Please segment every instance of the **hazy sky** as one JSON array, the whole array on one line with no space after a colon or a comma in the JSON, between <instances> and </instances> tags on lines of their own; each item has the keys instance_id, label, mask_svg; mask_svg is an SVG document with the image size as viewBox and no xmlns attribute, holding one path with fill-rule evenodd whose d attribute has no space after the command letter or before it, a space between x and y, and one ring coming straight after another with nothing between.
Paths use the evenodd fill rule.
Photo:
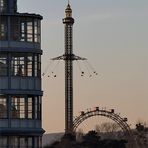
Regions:
<instances>
[{"instance_id":1,"label":"hazy sky","mask_svg":"<svg viewBox=\"0 0 148 148\"><path fill-rule=\"evenodd\" d=\"M89 73L85 64L81 61L81 67L85 72L86 76L82 77L77 63L73 65L75 70L74 75L74 114L78 115L81 110L85 110L88 108L92 108L96 106L105 107L108 109L115 108L116 111L121 113L121 117L128 117L128 123L134 125L139 120L148 121L148 62L148 0L71 0L71 3L73 11L73 17L75 18L74 31L74 51L76 54L86 58L100 75L89 78ZM63 54L64 50L64 27L62 23L62 19L64 16L64 10L67 4L67 0L18 0L18 4L19 12L24 12L37 13L41 14L44 18L42 22L42 48L44 53L42 57L42 66L43 72L49 61L49 59ZM60 62L59 66L55 66L54 72L57 74L56 78L51 78L43 77L43 88L44 92L43 101L43 127L47 133L54 132L64 131L64 64ZM51 74L51 70L49 70L47 74Z\"/></svg>"}]
</instances>

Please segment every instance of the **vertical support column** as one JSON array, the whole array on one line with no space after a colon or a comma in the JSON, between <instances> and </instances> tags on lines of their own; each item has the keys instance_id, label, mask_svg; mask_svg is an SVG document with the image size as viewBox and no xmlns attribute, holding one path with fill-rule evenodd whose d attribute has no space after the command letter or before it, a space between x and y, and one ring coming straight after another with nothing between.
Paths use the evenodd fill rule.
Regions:
<instances>
[{"instance_id":1,"label":"vertical support column","mask_svg":"<svg viewBox=\"0 0 148 148\"><path fill-rule=\"evenodd\" d=\"M66 127L65 132L68 133L72 133L73 131L73 58L72 60L73 50L72 45L73 41L71 40L73 40L72 35L72 24L65 24L65 129Z\"/></svg>"},{"instance_id":2,"label":"vertical support column","mask_svg":"<svg viewBox=\"0 0 148 148\"><path fill-rule=\"evenodd\" d=\"M74 61L73 56L73 29L74 19L72 17L72 10L68 2L67 8L65 10L65 16L67 16L63 19L63 23L65 26L65 52L64 56L65 64L65 131L66 135L68 133L72 134L73 132L73 59Z\"/></svg>"}]
</instances>

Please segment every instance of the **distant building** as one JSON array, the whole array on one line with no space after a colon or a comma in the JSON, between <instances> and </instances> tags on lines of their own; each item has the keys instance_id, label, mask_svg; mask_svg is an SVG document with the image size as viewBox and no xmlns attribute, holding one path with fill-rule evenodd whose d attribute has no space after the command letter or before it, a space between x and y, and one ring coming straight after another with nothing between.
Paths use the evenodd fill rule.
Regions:
<instances>
[{"instance_id":1,"label":"distant building","mask_svg":"<svg viewBox=\"0 0 148 148\"><path fill-rule=\"evenodd\" d=\"M17 0L0 0L0 148L40 148L42 142L41 138L44 131L42 128L41 115L42 97L43 93L41 89L41 56L42 52L40 44L41 44L41 24L42 16L34 14L22 13L17 13Z\"/></svg>"}]
</instances>

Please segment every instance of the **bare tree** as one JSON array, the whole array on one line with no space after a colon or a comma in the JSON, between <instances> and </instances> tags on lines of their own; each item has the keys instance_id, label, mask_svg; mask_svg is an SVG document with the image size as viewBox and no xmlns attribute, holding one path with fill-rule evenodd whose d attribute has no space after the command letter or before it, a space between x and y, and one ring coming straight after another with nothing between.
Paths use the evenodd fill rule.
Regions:
<instances>
[{"instance_id":1,"label":"bare tree","mask_svg":"<svg viewBox=\"0 0 148 148\"><path fill-rule=\"evenodd\" d=\"M138 121L136 125L136 131L134 135L136 142L136 143L138 146L138 148L147 148L148 146L148 139L147 134L148 136L148 130L147 123L145 121L139 120Z\"/></svg>"},{"instance_id":2,"label":"bare tree","mask_svg":"<svg viewBox=\"0 0 148 148\"><path fill-rule=\"evenodd\" d=\"M95 129L97 132L97 133L101 135L105 138L119 138L119 133L122 133L118 131L120 131L120 128L118 124L111 122L105 122L100 125L96 125Z\"/></svg>"},{"instance_id":3,"label":"bare tree","mask_svg":"<svg viewBox=\"0 0 148 148\"><path fill-rule=\"evenodd\" d=\"M80 128L80 130L79 128L76 134L76 138L78 142L81 142L83 138L84 134L83 129Z\"/></svg>"},{"instance_id":4,"label":"bare tree","mask_svg":"<svg viewBox=\"0 0 148 148\"><path fill-rule=\"evenodd\" d=\"M109 133L116 132L120 130L120 128L118 124L111 122L104 122L106 123L102 123L101 125L96 125L96 127L95 128L98 133L100 132L104 132Z\"/></svg>"}]
</instances>

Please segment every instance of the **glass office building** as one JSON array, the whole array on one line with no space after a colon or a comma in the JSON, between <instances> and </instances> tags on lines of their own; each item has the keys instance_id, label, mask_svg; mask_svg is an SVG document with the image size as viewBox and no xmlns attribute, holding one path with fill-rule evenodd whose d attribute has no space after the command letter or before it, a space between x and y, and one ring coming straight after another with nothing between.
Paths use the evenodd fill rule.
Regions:
<instances>
[{"instance_id":1,"label":"glass office building","mask_svg":"<svg viewBox=\"0 0 148 148\"><path fill-rule=\"evenodd\" d=\"M0 0L0 148L40 148L42 144L42 140L41 139L44 132L42 128L42 96L43 94L41 86L41 57L42 53L41 46L41 24L42 16L36 14L22 13L17 13L17 0Z\"/></svg>"}]
</instances>

